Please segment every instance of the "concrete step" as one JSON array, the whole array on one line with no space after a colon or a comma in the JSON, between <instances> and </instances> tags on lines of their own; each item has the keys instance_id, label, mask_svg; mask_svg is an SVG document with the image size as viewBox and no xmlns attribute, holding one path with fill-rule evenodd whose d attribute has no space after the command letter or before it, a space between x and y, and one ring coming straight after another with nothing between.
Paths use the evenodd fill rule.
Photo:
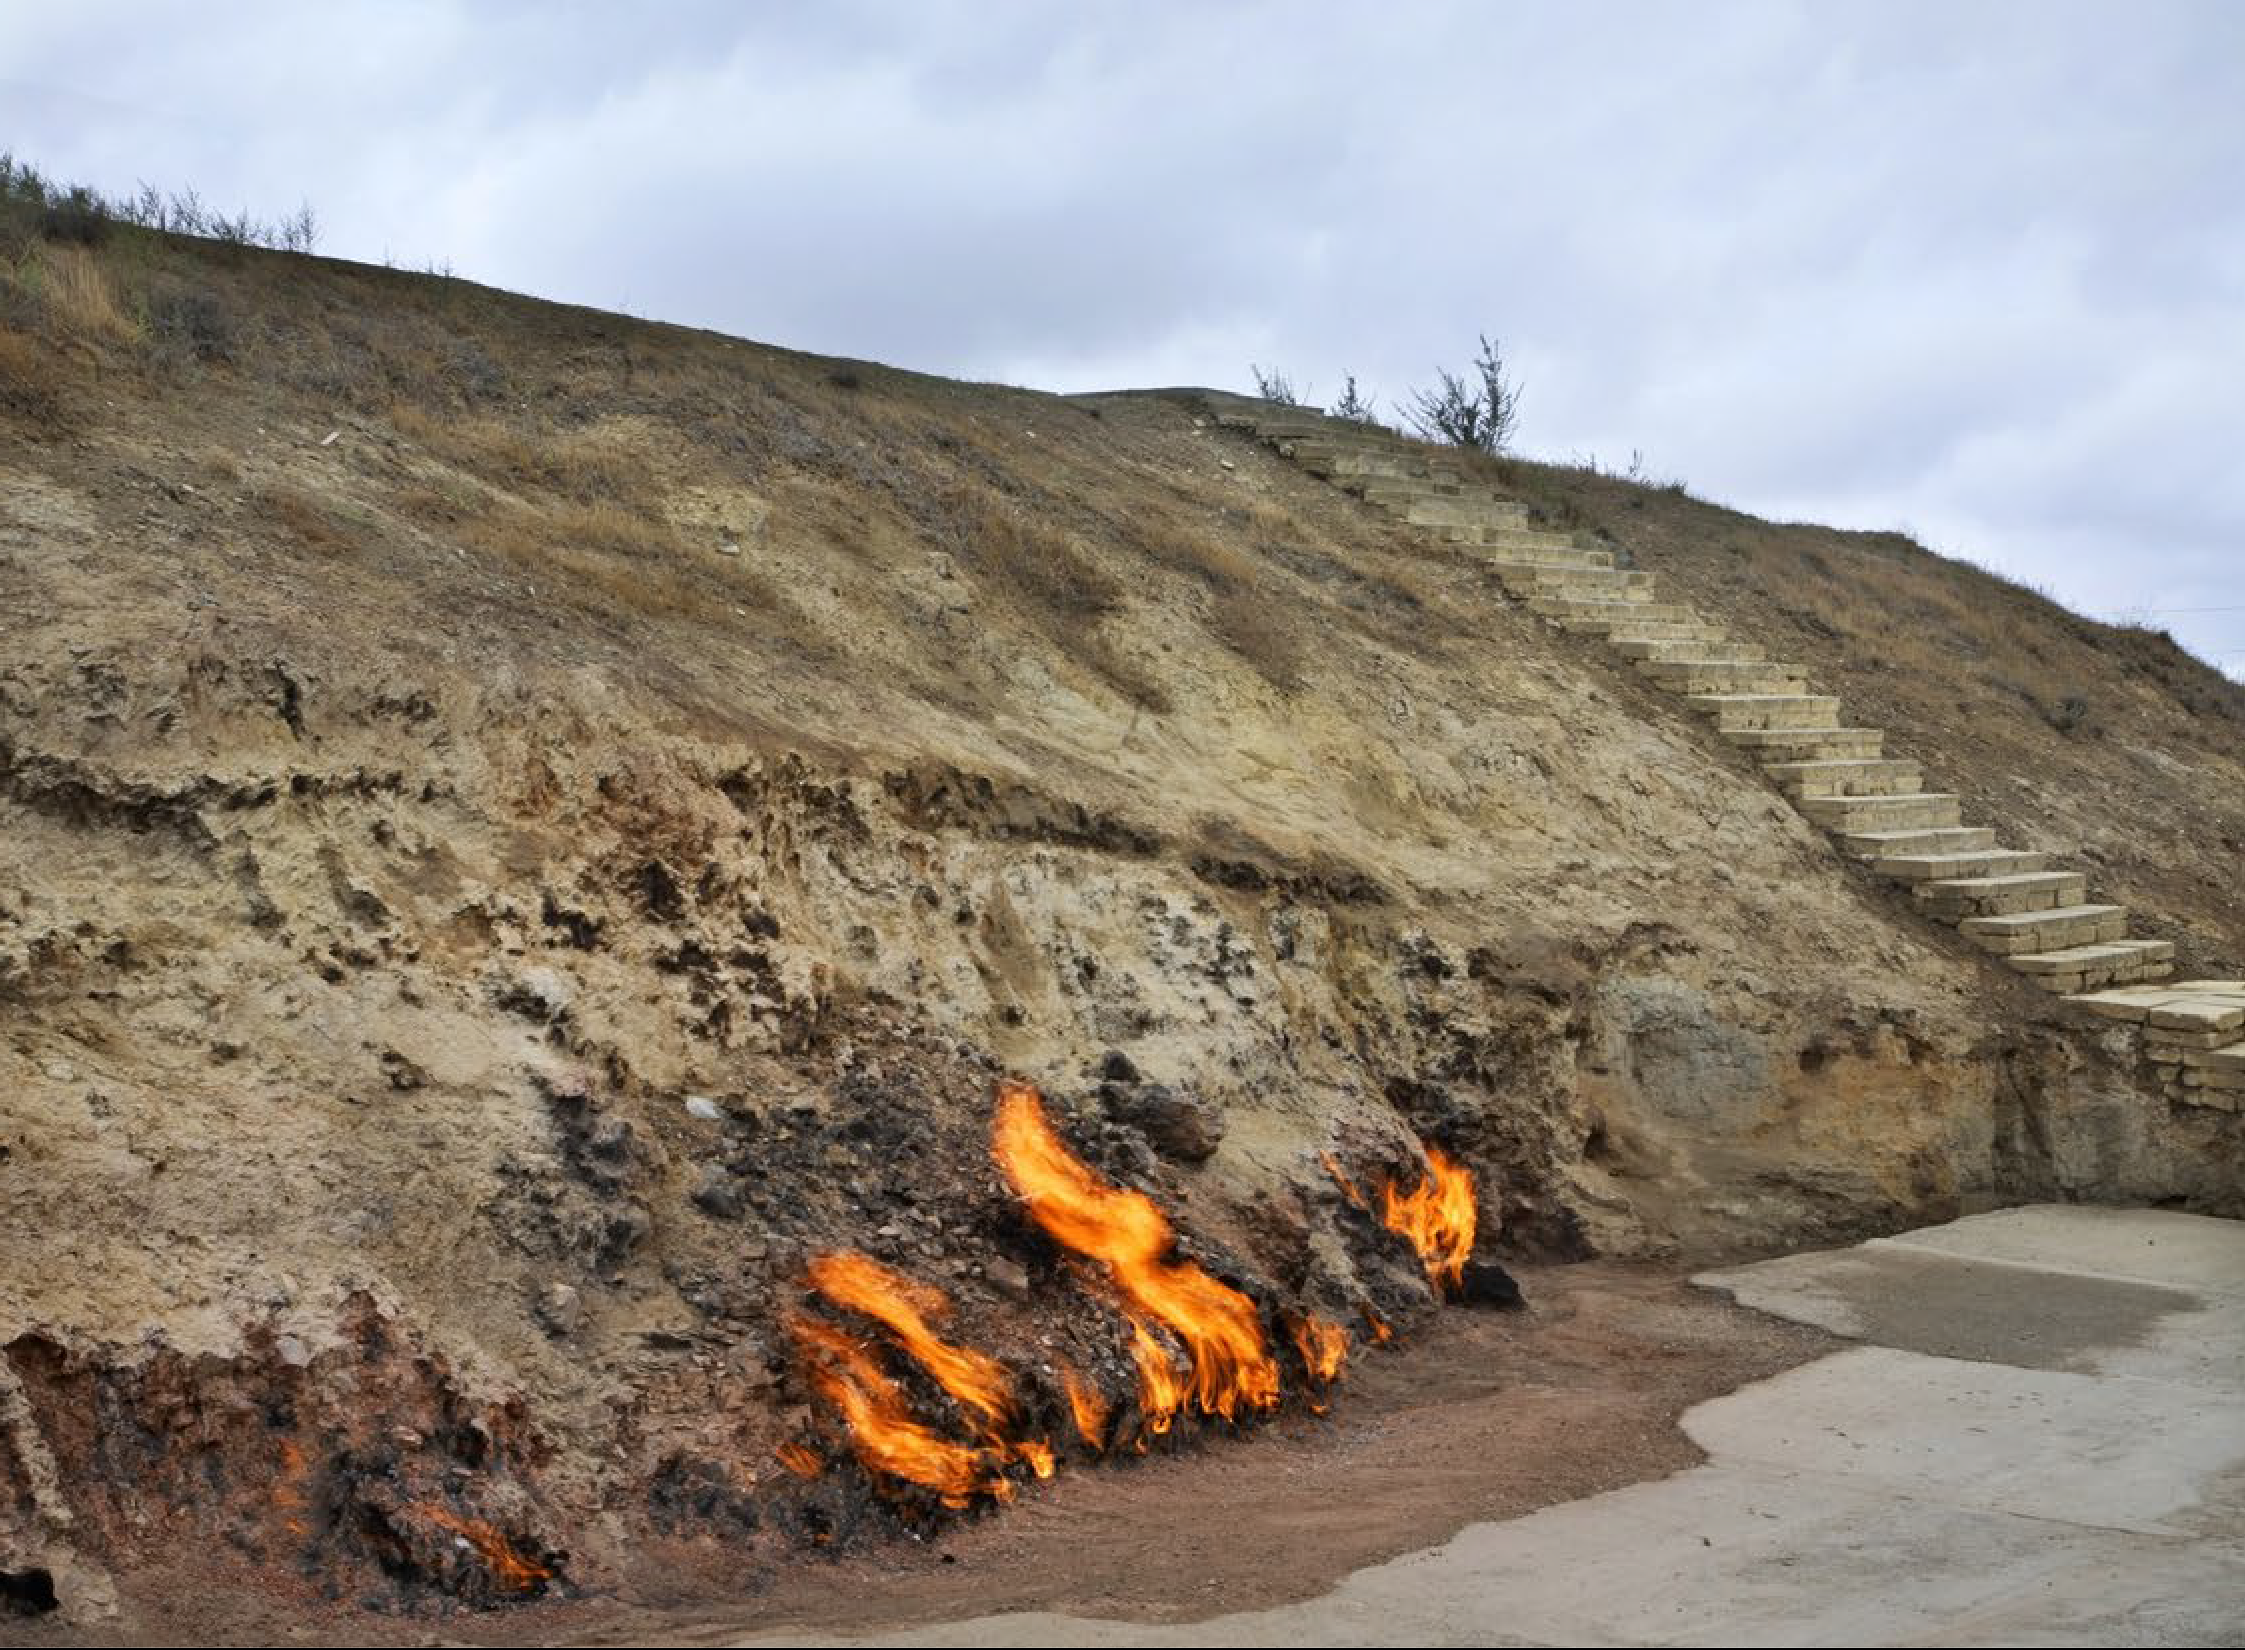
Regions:
<instances>
[{"instance_id":1,"label":"concrete step","mask_svg":"<svg viewBox=\"0 0 2245 1650\"><path fill-rule=\"evenodd\" d=\"M1485 487L1477 487L1456 476L1431 475L1414 477L1374 474L1343 477L1338 481L1344 491L1386 508L1400 510L1419 500L1472 497L1486 501L1495 498Z\"/></svg>"},{"instance_id":2,"label":"concrete step","mask_svg":"<svg viewBox=\"0 0 2245 1650\"><path fill-rule=\"evenodd\" d=\"M2051 992L2066 994L2162 979L2172 972L2173 944L2166 941L2124 940L2067 946L2039 952L2009 954L2005 959L2009 966L2033 978L2036 984Z\"/></svg>"},{"instance_id":3,"label":"concrete step","mask_svg":"<svg viewBox=\"0 0 2245 1650\"><path fill-rule=\"evenodd\" d=\"M1990 849L1976 852L1897 855L1874 861L1872 869L1880 875L1913 884L1940 879L1965 879L2037 872L2045 869L2046 854L2005 849Z\"/></svg>"},{"instance_id":4,"label":"concrete step","mask_svg":"<svg viewBox=\"0 0 2245 1650\"><path fill-rule=\"evenodd\" d=\"M1916 763L1898 759L1846 757L1767 761L1763 769L1795 798L1912 794L1922 791L1922 776Z\"/></svg>"},{"instance_id":5,"label":"concrete step","mask_svg":"<svg viewBox=\"0 0 2245 1650\"><path fill-rule=\"evenodd\" d=\"M1961 820L1961 802L1954 794L1918 792L1894 795L1809 797L1796 798L1796 807L1826 830L1846 834L1893 830L1926 830L1958 827Z\"/></svg>"},{"instance_id":6,"label":"concrete step","mask_svg":"<svg viewBox=\"0 0 2245 1650\"><path fill-rule=\"evenodd\" d=\"M1995 845L1995 832L1988 828L1962 826L1926 829L1888 829L1843 832L1838 837L1846 851L1869 860L1970 853L1991 850Z\"/></svg>"},{"instance_id":7,"label":"concrete step","mask_svg":"<svg viewBox=\"0 0 2245 1650\"><path fill-rule=\"evenodd\" d=\"M1961 932L1984 949L2002 956L2037 954L2120 941L2126 937L2127 911L2123 906L2084 904L2018 914L1967 918L1958 924Z\"/></svg>"},{"instance_id":8,"label":"concrete step","mask_svg":"<svg viewBox=\"0 0 2245 1650\"><path fill-rule=\"evenodd\" d=\"M1723 628L1715 624L1669 620L1638 621L1598 619L1594 620L1560 621L1563 627L1571 629L1578 625L1598 627L1588 633L1601 635L1612 644L1651 641L1681 641L1718 643L1726 639Z\"/></svg>"},{"instance_id":9,"label":"concrete step","mask_svg":"<svg viewBox=\"0 0 2245 1650\"><path fill-rule=\"evenodd\" d=\"M1402 449L1380 448L1304 439L1288 443L1288 455L1314 474L1343 483L1356 478L1434 479L1461 482L1463 472L1431 462L1423 456Z\"/></svg>"},{"instance_id":10,"label":"concrete step","mask_svg":"<svg viewBox=\"0 0 2245 1650\"><path fill-rule=\"evenodd\" d=\"M1783 728L1745 728L1725 730L1724 737L1731 743L1757 754L1766 762L1871 759L1880 757L1883 750L1883 730L1864 728L1837 728L1826 730L1806 730Z\"/></svg>"},{"instance_id":11,"label":"concrete step","mask_svg":"<svg viewBox=\"0 0 2245 1650\"><path fill-rule=\"evenodd\" d=\"M1645 605L1653 602L1654 592L1652 576L1642 572L1592 568L1508 568L1500 565L1497 570L1507 589L1523 597L1601 598L1611 601Z\"/></svg>"},{"instance_id":12,"label":"concrete step","mask_svg":"<svg viewBox=\"0 0 2245 1650\"><path fill-rule=\"evenodd\" d=\"M1488 496L1477 498L1469 495L1457 497L1420 497L1396 501L1393 505L1374 499L1412 525L1441 527L1449 526L1503 525L1525 523L1525 508L1517 503Z\"/></svg>"},{"instance_id":13,"label":"concrete step","mask_svg":"<svg viewBox=\"0 0 2245 1650\"><path fill-rule=\"evenodd\" d=\"M1613 564L1612 552L1558 546L1527 548L1513 546L1493 548L1467 546L1482 551L1477 559L1494 566L1505 567L1575 569L1610 569Z\"/></svg>"},{"instance_id":14,"label":"concrete step","mask_svg":"<svg viewBox=\"0 0 2245 1650\"><path fill-rule=\"evenodd\" d=\"M1930 915L1953 922L1969 917L2013 915L2080 906L2086 898L2087 880L2083 873L2060 871L2033 871L1969 877L1928 879L1913 884L1912 893Z\"/></svg>"},{"instance_id":15,"label":"concrete step","mask_svg":"<svg viewBox=\"0 0 2245 1650\"><path fill-rule=\"evenodd\" d=\"M2245 1036L2245 981L2191 979L2171 982L2154 988L2115 989L2077 998L2077 1003L2097 1015L2137 1025L2149 1032L2205 1037L2204 1047L2220 1047Z\"/></svg>"},{"instance_id":16,"label":"concrete step","mask_svg":"<svg viewBox=\"0 0 2245 1650\"><path fill-rule=\"evenodd\" d=\"M1683 639L1665 636L1648 638L1608 635L1609 644L1616 653L1631 659L1701 662L1724 659L1761 661L1767 658L1762 649L1723 639Z\"/></svg>"},{"instance_id":17,"label":"concrete step","mask_svg":"<svg viewBox=\"0 0 2245 1650\"><path fill-rule=\"evenodd\" d=\"M1671 623L1698 624L1707 623L1693 610L1680 604L1659 601L1623 602L1590 595L1532 594L1526 598L1530 610L1577 633L1604 634L1602 627L1614 624Z\"/></svg>"},{"instance_id":18,"label":"concrete step","mask_svg":"<svg viewBox=\"0 0 2245 1650\"><path fill-rule=\"evenodd\" d=\"M1735 658L1701 660L1642 659L1635 661L1637 670L1668 691L1683 694L1798 694L1806 691L1807 675L1804 667L1787 663Z\"/></svg>"},{"instance_id":19,"label":"concrete step","mask_svg":"<svg viewBox=\"0 0 2245 1650\"><path fill-rule=\"evenodd\" d=\"M1838 730L1839 700L1830 695L1723 693L1687 695L1687 704L1713 717L1719 731L1780 729L1795 730Z\"/></svg>"},{"instance_id":20,"label":"concrete step","mask_svg":"<svg viewBox=\"0 0 2245 1650\"><path fill-rule=\"evenodd\" d=\"M1437 534L1446 542L1494 550L1547 548L1594 550L1606 558L1602 565L1611 565L1614 552L1599 547L1580 543L1574 534L1523 525L1519 526L1486 526L1441 528Z\"/></svg>"}]
</instances>

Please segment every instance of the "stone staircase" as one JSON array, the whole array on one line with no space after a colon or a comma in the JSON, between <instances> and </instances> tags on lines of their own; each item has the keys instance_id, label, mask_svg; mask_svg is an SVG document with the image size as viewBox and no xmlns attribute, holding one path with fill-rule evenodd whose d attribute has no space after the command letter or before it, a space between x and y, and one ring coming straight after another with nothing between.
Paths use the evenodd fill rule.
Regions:
<instances>
[{"instance_id":1,"label":"stone staircase","mask_svg":"<svg viewBox=\"0 0 2245 1650\"><path fill-rule=\"evenodd\" d=\"M1957 795L1928 789L1917 762L1885 754L1883 730L1845 725L1838 698L1814 692L1807 669L1730 639L1722 626L1684 604L1661 599L1652 574L1616 567L1613 553L1531 525L1525 507L1470 479L1453 458L1387 431L1323 417L1318 411L1208 393L1203 399L1221 425L1245 432L1369 504L1474 554L1493 569L1512 596L1559 629L1598 639L1639 673L1707 717L1720 737L1752 754L1797 808L1878 875L1903 886L1926 918L1944 923L2040 987L2101 1016L2133 1024L2172 1098L2235 1112L2245 1103L2245 981L2161 983L2173 972L2172 942L2130 937L2127 909L2091 900L2084 874L2050 865L2041 853L1998 845L1996 831L1965 823Z\"/></svg>"}]
</instances>

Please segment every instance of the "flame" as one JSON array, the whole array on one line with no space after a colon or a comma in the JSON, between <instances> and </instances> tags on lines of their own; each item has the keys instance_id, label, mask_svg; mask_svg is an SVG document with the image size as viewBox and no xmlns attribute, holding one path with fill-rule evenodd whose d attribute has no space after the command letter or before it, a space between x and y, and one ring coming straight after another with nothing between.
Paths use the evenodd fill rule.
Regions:
<instances>
[{"instance_id":1,"label":"flame","mask_svg":"<svg viewBox=\"0 0 2245 1650\"><path fill-rule=\"evenodd\" d=\"M525 1593L539 1590L555 1573L546 1565L520 1554L498 1528L488 1522L457 1514L444 1507L429 1503L416 1503L412 1510L429 1522L452 1532L476 1551L496 1585L504 1592Z\"/></svg>"},{"instance_id":2,"label":"flame","mask_svg":"<svg viewBox=\"0 0 2245 1650\"><path fill-rule=\"evenodd\" d=\"M964 1508L982 1493L1004 1502L1014 1496L1014 1484L1002 1474L1003 1452L963 1445L945 1438L911 1416L903 1393L861 1344L830 1322L799 1314L789 1319L788 1330L808 1357L813 1386L842 1415L854 1453L870 1472L907 1481L930 1491L948 1508Z\"/></svg>"},{"instance_id":3,"label":"flame","mask_svg":"<svg viewBox=\"0 0 2245 1650\"><path fill-rule=\"evenodd\" d=\"M279 1444L281 1468L271 1493L271 1501L283 1514L283 1527L293 1534L303 1538L311 1533L305 1516L310 1504L302 1484L307 1472L307 1459L301 1446L294 1439L282 1439Z\"/></svg>"},{"instance_id":4,"label":"flame","mask_svg":"<svg viewBox=\"0 0 2245 1650\"><path fill-rule=\"evenodd\" d=\"M1159 1207L1139 1193L1115 1189L1070 1153L1051 1126L1035 1088L1012 1081L1001 1086L992 1155L1041 1227L1066 1248L1103 1263L1131 1309L1142 1391L1166 1396L1155 1366L1177 1378L1166 1354L1150 1361L1144 1348L1155 1344L1141 1314L1173 1332L1184 1345L1190 1362L1189 1394L1201 1412L1233 1420L1242 1411L1274 1408L1279 1399L1279 1371L1265 1344L1257 1309L1251 1300L1190 1262L1167 1260L1175 1238ZM1157 1407L1148 1403L1149 1422Z\"/></svg>"},{"instance_id":5,"label":"flame","mask_svg":"<svg viewBox=\"0 0 2245 1650\"><path fill-rule=\"evenodd\" d=\"M939 1289L906 1278L859 1252L840 1252L817 1256L808 1267L811 1285L835 1304L861 1312L881 1323L946 1392L977 1417L984 1433L1001 1437L1014 1419L1015 1405L1011 1380L1005 1368L990 1356L945 1342L929 1327L928 1318L946 1313L950 1303Z\"/></svg>"},{"instance_id":6,"label":"flame","mask_svg":"<svg viewBox=\"0 0 2245 1650\"><path fill-rule=\"evenodd\" d=\"M815 1450L799 1442L789 1441L776 1446L775 1455L787 1470L806 1479L817 1477L823 1469L823 1460Z\"/></svg>"},{"instance_id":7,"label":"flame","mask_svg":"<svg viewBox=\"0 0 2245 1650\"><path fill-rule=\"evenodd\" d=\"M1078 1432L1085 1444L1095 1452L1103 1448L1110 1406L1098 1389L1087 1382L1072 1368L1063 1364L1060 1370L1063 1385Z\"/></svg>"},{"instance_id":8,"label":"flame","mask_svg":"<svg viewBox=\"0 0 2245 1650\"><path fill-rule=\"evenodd\" d=\"M1303 1316L1293 1327L1293 1337L1306 1367L1319 1383L1330 1384L1340 1376L1348 1350L1348 1335L1341 1326L1311 1314Z\"/></svg>"},{"instance_id":9,"label":"flame","mask_svg":"<svg viewBox=\"0 0 2245 1650\"><path fill-rule=\"evenodd\" d=\"M1362 1308L1363 1314L1371 1331L1374 1345L1385 1345L1393 1339L1393 1329L1367 1305Z\"/></svg>"},{"instance_id":10,"label":"flame","mask_svg":"<svg viewBox=\"0 0 2245 1650\"><path fill-rule=\"evenodd\" d=\"M1133 1315L1129 1320L1132 1332L1132 1355L1139 1372L1140 1410L1148 1431L1157 1436L1168 1432L1175 1415L1192 1394L1190 1384L1178 1369L1168 1348L1156 1337L1143 1320Z\"/></svg>"},{"instance_id":11,"label":"flame","mask_svg":"<svg viewBox=\"0 0 2245 1650\"><path fill-rule=\"evenodd\" d=\"M1430 1171L1413 1191L1404 1194L1392 1178L1381 1188L1381 1223L1411 1243L1436 1290L1458 1288L1475 1239L1478 1216L1473 1175L1436 1146L1424 1147ZM1320 1153L1320 1160L1352 1205L1371 1214L1370 1204L1329 1151ZM1389 1338L1384 1327L1374 1319L1378 1341Z\"/></svg>"},{"instance_id":12,"label":"flame","mask_svg":"<svg viewBox=\"0 0 2245 1650\"><path fill-rule=\"evenodd\" d=\"M1319 1154L1320 1161L1338 1185L1349 1202L1358 1209L1370 1214L1370 1207L1363 1195L1346 1174L1331 1152L1325 1151Z\"/></svg>"},{"instance_id":13,"label":"flame","mask_svg":"<svg viewBox=\"0 0 2245 1650\"><path fill-rule=\"evenodd\" d=\"M1035 1477L1040 1480L1049 1480L1056 1470L1056 1455L1050 1444L1042 1441L1023 1441L1013 1447L1019 1459L1029 1465Z\"/></svg>"},{"instance_id":14,"label":"flame","mask_svg":"<svg viewBox=\"0 0 2245 1650\"><path fill-rule=\"evenodd\" d=\"M1387 1228L1405 1237L1418 1253L1433 1285L1457 1288L1474 1243L1477 1215L1472 1174L1435 1146L1425 1148L1430 1171L1415 1191L1401 1194L1392 1180L1382 1189L1382 1219Z\"/></svg>"}]
</instances>

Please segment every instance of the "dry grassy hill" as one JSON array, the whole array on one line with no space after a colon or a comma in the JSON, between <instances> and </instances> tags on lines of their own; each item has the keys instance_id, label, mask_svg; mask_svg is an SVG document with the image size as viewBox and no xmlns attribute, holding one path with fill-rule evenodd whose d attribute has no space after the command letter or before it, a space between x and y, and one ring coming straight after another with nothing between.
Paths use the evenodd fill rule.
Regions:
<instances>
[{"instance_id":1,"label":"dry grassy hill","mask_svg":"<svg viewBox=\"0 0 2245 1650\"><path fill-rule=\"evenodd\" d=\"M1167 1206L1196 1254L1267 1309L1411 1321L1434 1307L1419 1271L1348 1207L1317 1157L1405 1175L1436 1142L1479 1176L1493 1253L1705 1254L1838 1238L2022 1196L2240 1203L2237 1119L2170 1107L2124 1054L1845 862L1747 763L1608 657L1532 620L1467 553L1427 544L1198 413L1189 396L1054 397L806 356L425 277L121 230L82 246L17 228L0 253L0 1569L53 1569L68 1600L214 1550L273 1585L503 1596L490 1551L446 1533L470 1517L577 1586L721 1563L731 1575L899 1516L836 1479L797 1480L773 1450L821 1428L780 1325L813 1252L853 1244L950 1290L959 1335L1010 1358L1067 1357L1122 1399L1130 1381L1118 1321L1021 1214L986 1156L992 1084L1009 1071L1044 1084L1079 1151ZM1775 525L1604 477L1510 463L1506 483L1557 521L1601 532L1774 646L1800 651L1988 814L2087 857L2197 971L2245 975L2245 696L2156 637L2113 631L1894 540Z\"/></svg>"}]
</instances>

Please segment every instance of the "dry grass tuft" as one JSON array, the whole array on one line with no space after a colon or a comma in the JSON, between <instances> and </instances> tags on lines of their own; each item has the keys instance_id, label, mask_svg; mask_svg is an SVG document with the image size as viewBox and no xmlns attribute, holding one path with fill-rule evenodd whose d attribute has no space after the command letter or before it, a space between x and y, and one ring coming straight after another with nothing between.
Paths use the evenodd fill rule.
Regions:
<instances>
[{"instance_id":1,"label":"dry grass tuft","mask_svg":"<svg viewBox=\"0 0 2245 1650\"><path fill-rule=\"evenodd\" d=\"M492 416L453 418L435 414L408 403L399 403L389 411L393 427L431 453L491 483L518 491L542 492L585 504L645 500L657 486L653 470L643 457L596 428L563 431L548 427L526 430Z\"/></svg>"},{"instance_id":2,"label":"dry grass tuft","mask_svg":"<svg viewBox=\"0 0 2245 1650\"><path fill-rule=\"evenodd\" d=\"M308 495L290 486L273 485L259 488L245 500L251 509L285 531L304 547L324 551L347 551L358 547L359 538Z\"/></svg>"},{"instance_id":3,"label":"dry grass tuft","mask_svg":"<svg viewBox=\"0 0 2245 1650\"><path fill-rule=\"evenodd\" d=\"M65 338L97 344L131 344L139 339L139 328L121 306L108 276L93 253L78 247L49 247L43 253L40 286L50 324Z\"/></svg>"},{"instance_id":4,"label":"dry grass tuft","mask_svg":"<svg viewBox=\"0 0 2245 1650\"><path fill-rule=\"evenodd\" d=\"M62 388L64 375L50 353L33 337L11 328L0 327L0 410L40 425L56 425L63 416Z\"/></svg>"}]
</instances>

